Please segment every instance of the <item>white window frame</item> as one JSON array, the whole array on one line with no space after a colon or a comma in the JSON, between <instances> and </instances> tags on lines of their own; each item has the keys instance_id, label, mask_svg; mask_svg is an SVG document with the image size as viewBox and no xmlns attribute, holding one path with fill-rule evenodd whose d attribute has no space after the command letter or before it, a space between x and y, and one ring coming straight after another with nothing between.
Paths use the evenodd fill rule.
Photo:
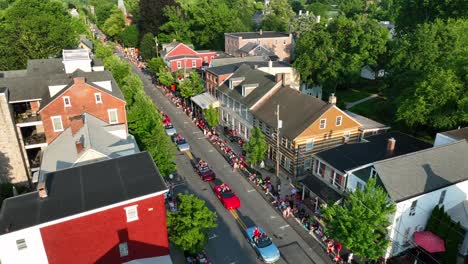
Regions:
<instances>
[{"instance_id":1,"label":"white window frame","mask_svg":"<svg viewBox=\"0 0 468 264\"><path fill-rule=\"evenodd\" d=\"M196 68L196 60L192 60L192 68Z\"/></svg>"},{"instance_id":2,"label":"white window frame","mask_svg":"<svg viewBox=\"0 0 468 264\"><path fill-rule=\"evenodd\" d=\"M100 93L94 93L95 99L96 104L102 104L102 94ZM99 97L99 101L98 99Z\"/></svg>"},{"instance_id":3,"label":"white window frame","mask_svg":"<svg viewBox=\"0 0 468 264\"><path fill-rule=\"evenodd\" d=\"M63 116L51 116L51 119L54 132L59 132L64 130L63 126L62 117ZM61 128L57 129L55 126L54 120L57 119L61 122L60 123Z\"/></svg>"},{"instance_id":4,"label":"white window frame","mask_svg":"<svg viewBox=\"0 0 468 264\"><path fill-rule=\"evenodd\" d=\"M108 112L109 124L117 124L118 122L118 113L117 109L108 109ZM116 121L114 122L112 122L111 117L111 113L114 112L115 112L116 117Z\"/></svg>"},{"instance_id":5,"label":"white window frame","mask_svg":"<svg viewBox=\"0 0 468 264\"><path fill-rule=\"evenodd\" d=\"M305 151L312 151L314 146L314 139L308 139L306 142L306 146Z\"/></svg>"},{"instance_id":6,"label":"white window frame","mask_svg":"<svg viewBox=\"0 0 468 264\"><path fill-rule=\"evenodd\" d=\"M370 173L370 178L375 178L377 174L377 172L372 166Z\"/></svg>"},{"instance_id":7,"label":"white window frame","mask_svg":"<svg viewBox=\"0 0 468 264\"><path fill-rule=\"evenodd\" d=\"M128 244L127 242L123 242L119 244L119 249L120 257L124 257L129 255L128 248Z\"/></svg>"},{"instance_id":8,"label":"white window frame","mask_svg":"<svg viewBox=\"0 0 468 264\"><path fill-rule=\"evenodd\" d=\"M336 126L341 126L342 124L343 117L341 116L337 116L336 119Z\"/></svg>"},{"instance_id":9,"label":"white window frame","mask_svg":"<svg viewBox=\"0 0 468 264\"><path fill-rule=\"evenodd\" d=\"M16 243L18 251L24 250L27 249L27 244L25 239L23 238L24 239L20 239L16 240Z\"/></svg>"},{"instance_id":10,"label":"white window frame","mask_svg":"<svg viewBox=\"0 0 468 264\"><path fill-rule=\"evenodd\" d=\"M134 205L132 206L126 207L124 208L126 215L127 222L130 222L139 220L138 213L138 208L137 210L138 205Z\"/></svg>"},{"instance_id":11,"label":"white window frame","mask_svg":"<svg viewBox=\"0 0 468 264\"><path fill-rule=\"evenodd\" d=\"M322 129L326 129L326 127L327 119L325 118L321 119L320 118L319 128ZM323 124L323 128L322 125L322 121L324 121Z\"/></svg>"},{"instance_id":12,"label":"white window frame","mask_svg":"<svg viewBox=\"0 0 468 264\"><path fill-rule=\"evenodd\" d=\"M63 96L64 107L71 107L71 103L70 96ZM68 100L68 104L67 102Z\"/></svg>"},{"instance_id":13,"label":"white window frame","mask_svg":"<svg viewBox=\"0 0 468 264\"><path fill-rule=\"evenodd\" d=\"M182 67L181 61L177 61L176 64L177 62L177 69L181 69Z\"/></svg>"}]
</instances>

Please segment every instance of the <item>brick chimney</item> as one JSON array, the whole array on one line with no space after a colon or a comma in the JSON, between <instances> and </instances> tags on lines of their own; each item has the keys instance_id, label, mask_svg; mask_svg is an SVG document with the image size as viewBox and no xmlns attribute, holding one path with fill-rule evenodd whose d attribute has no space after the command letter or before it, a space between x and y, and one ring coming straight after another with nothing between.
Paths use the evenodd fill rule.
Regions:
<instances>
[{"instance_id":1,"label":"brick chimney","mask_svg":"<svg viewBox=\"0 0 468 264\"><path fill-rule=\"evenodd\" d=\"M81 84L85 83L85 78L83 77L75 77L73 78L74 84Z\"/></svg>"},{"instance_id":2,"label":"brick chimney","mask_svg":"<svg viewBox=\"0 0 468 264\"><path fill-rule=\"evenodd\" d=\"M396 141L394 138L389 138L387 142L387 156L392 155L395 149Z\"/></svg>"},{"instance_id":3,"label":"brick chimney","mask_svg":"<svg viewBox=\"0 0 468 264\"><path fill-rule=\"evenodd\" d=\"M48 195L48 193L46 185L46 180L45 175L42 175L42 177L40 176L38 180L37 189L39 197L40 198L42 199L47 197Z\"/></svg>"},{"instance_id":4,"label":"brick chimney","mask_svg":"<svg viewBox=\"0 0 468 264\"><path fill-rule=\"evenodd\" d=\"M282 73L276 73L275 76L275 82L277 83L281 81L282 81L282 76L283 78Z\"/></svg>"},{"instance_id":5,"label":"brick chimney","mask_svg":"<svg viewBox=\"0 0 468 264\"><path fill-rule=\"evenodd\" d=\"M84 148L84 147L81 141L76 141L75 143L77 154L79 154Z\"/></svg>"},{"instance_id":6,"label":"brick chimney","mask_svg":"<svg viewBox=\"0 0 468 264\"><path fill-rule=\"evenodd\" d=\"M336 106L337 99L335 95L334 94L333 92L329 97L328 103L331 104L335 104Z\"/></svg>"}]
</instances>

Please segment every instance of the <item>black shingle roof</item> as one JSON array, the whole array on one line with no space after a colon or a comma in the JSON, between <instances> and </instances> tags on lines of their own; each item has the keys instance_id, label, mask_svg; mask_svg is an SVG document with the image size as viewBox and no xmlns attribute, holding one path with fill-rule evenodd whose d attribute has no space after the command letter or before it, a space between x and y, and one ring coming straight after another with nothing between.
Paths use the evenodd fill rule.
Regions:
<instances>
[{"instance_id":1,"label":"black shingle roof","mask_svg":"<svg viewBox=\"0 0 468 264\"><path fill-rule=\"evenodd\" d=\"M418 151L432 147L432 145L408 135L396 131L372 136L366 138L367 142L354 143L346 144L314 154L330 165L342 172L364 165L378 161ZM394 138L396 142L394 151L391 153L387 153L387 146L389 138Z\"/></svg>"},{"instance_id":2,"label":"black shingle roof","mask_svg":"<svg viewBox=\"0 0 468 264\"><path fill-rule=\"evenodd\" d=\"M207 71L211 72L219 76L220 75L230 74L235 72L240 66L244 64L252 66L256 65L259 67L268 67L268 61L246 61L242 62L237 62L235 63L218 66L207 68ZM273 61L272 63L272 67L291 67L291 65L285 62L277 61Z\"/></svg>"},{"instance_id":3,"label":"black shingle roof","mask_svg":"<svg viewBox=\"0 0 468 264\"><path fill-rule=\"evenodd\" d=\"M7 228L10 232L70 216L135 198L167 190L167 187L148 152L143 152L126 156L62 170L46 174L46 185L48 189L48 197L41 199L36 191L4 200L0 213L0 232L4 232Z\"/></svg>"},{"instance_id":4,"label":"black shingle roof","mask_svg":"<svg viewBox=\"0 0 468 264\"><path fill-rule=\"evenodd\" d=\"M456 140L461 140L465 139L468 140L468 127L463 127L465 128L461 128L453 130L442 132L441 134L445 135L452 138Z\"/></svg>"}]
</instances>

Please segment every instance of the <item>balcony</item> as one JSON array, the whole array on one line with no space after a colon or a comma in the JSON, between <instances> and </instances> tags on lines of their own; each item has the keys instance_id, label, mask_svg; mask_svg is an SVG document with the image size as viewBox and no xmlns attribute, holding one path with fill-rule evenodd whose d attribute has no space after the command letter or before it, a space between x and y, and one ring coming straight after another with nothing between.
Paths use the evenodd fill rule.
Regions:
<instances>
[{"instance_id":1,"label":"balcony","mask_svg":"<svg viewBox=\"0 0 468 264\"><path fill-rule=\"evenodd\" d=\"M42 125L42 121L40 117L37 115L30 112L32 111L29 110L23 113L17 114L16 115L16 119L15 117L16 123L16 125L19 127L32 126L38 125Z\"/></svg>"},{"instance_id":2,"label":"balcony","mask_svg":"<svg viewBox=\"0 0 468 264\"><path fill-rule=\"evenodd\" d=\"M23 137L25 145L25 149L38 148L45 146L47 146L46 140L45 133L36 133L36 130L34 130L30 135Z\"/></svg>"}]
</instances>

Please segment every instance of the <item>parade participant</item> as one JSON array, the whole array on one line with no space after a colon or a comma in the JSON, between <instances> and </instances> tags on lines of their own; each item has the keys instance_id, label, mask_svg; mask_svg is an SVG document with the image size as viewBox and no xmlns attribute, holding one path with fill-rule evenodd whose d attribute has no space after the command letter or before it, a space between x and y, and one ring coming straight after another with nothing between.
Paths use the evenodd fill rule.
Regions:
<instances>
[{"instance_id":1,"label":"parade participant","mask_svg":"<svg viewBox=\"0 0 468 264\"><path fill-rule=\"evenodd\" d=\"M257 238L260 238L261 234L258 227L256 226L253 232L253 236Z\"/></svg>"}]
</instances>

